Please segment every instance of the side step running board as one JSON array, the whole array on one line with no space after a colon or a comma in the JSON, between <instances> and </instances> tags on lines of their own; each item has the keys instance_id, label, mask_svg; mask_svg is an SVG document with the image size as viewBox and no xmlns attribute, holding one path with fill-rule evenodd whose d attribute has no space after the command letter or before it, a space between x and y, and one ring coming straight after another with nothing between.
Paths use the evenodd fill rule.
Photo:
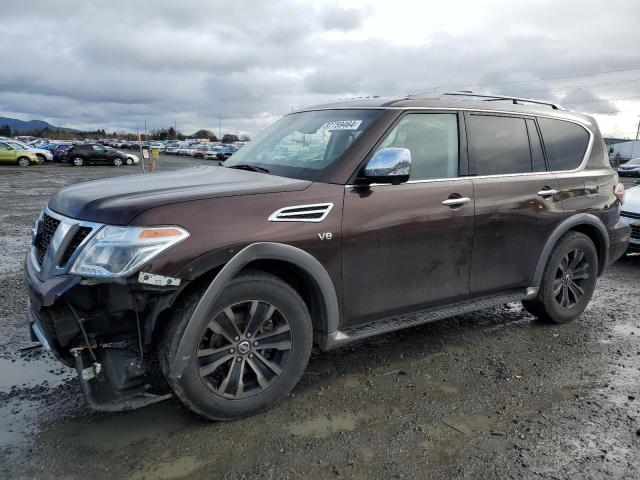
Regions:
<instances>
[{"instance_id":1,"label":"side step running board","mask_svg":"<svg viewBox=\"0 0 640 480\"><path fill-rule=\"evenodd\" d=\"M512 302L519 301L527 297L527 289L517 289L486 297L482 297L453 304L444 305L411 314L380 320L360 326L334 332L325 336L321 345L323 350L331 350L355 341L378 335L432 322L497 306Z\"/></svg>"}]
</instances>

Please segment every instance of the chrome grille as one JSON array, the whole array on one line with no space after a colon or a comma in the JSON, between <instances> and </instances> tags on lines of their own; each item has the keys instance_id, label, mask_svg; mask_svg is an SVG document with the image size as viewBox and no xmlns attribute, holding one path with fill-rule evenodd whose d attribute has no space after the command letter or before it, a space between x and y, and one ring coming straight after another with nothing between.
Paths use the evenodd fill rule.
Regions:
<instances>
[{"instance_id":1,"label":"chrome grille","mask_svg":"<svg viewBox=\"0 0 640 480\"><path fill-rule=\"evenodd\" d=\"M86 237L91 233L92 229L88 227L80 227L69 244L60 262L61 267L66 265L66 264Z\"/></svg>"},{"instance_id":2,"label":"chrome grille","mask_svg":"<svg viewBox=\"0 0 640 480\"><path fill-rule=\"evenodd\" d=\"M35 253L38 264L42 265L45 256L52 239L60 223L60 221L44 213L43 213L42 218L39 223L37 233L34 241Z\"/></svg>"},{"instance_id":3,"label":"chrome grille","mask_svg":"<svg viewBox=\"0 0 640 480\"><path fill-rule=\"evenodd\" d=\"M631 231L631 238L632 238L636 240L640 240L640 226L632 225L630 225Z\"/></svg>"}]
</instances>

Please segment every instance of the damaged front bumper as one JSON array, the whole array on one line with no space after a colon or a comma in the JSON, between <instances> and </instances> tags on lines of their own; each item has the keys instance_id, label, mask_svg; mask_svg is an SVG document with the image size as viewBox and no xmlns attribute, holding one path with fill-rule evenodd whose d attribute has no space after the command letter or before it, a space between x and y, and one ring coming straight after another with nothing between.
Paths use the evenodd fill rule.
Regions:
<instances>
[{"instance_id":1,"label":"damaged front bumper","mask_svg":"<svg viewBox=\"0 0 640 480\"><path fill-rule=\"evenodd\" d=\"M97 341L93 332L86 330L92 323L83 310L73 306L67 297L72 298L91 289L100 288L104 289L119 288L117 297L135 295L123 286L83 286L81 276L61 275L43 281L39 277L30 254L25 261L25 279L28 295L26 312L32 339L38 341L62 363L77 370L83 393L89 406L93 409L103 411L121 411L139 408L171 397L161 375L148 368L149 358L145 358L141 348L131 348L140 345L140 330L132 329L132 339L113 338ZM118 319L101 319L103 325L116 324Z\"/></svg>"}]
</instances>

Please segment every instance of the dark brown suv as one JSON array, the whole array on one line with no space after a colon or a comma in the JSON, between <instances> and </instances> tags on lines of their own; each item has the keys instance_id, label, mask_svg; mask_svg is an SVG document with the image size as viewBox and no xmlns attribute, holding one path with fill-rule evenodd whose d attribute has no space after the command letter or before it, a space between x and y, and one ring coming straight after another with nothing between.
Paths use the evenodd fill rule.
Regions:
<instances>
[{"instance_id":1,"label":"dark brown suv","mask_svg":"<svg viewBox=\"0 0 640 480\"><path fill-rule=\"evenodd\" d=\"M197 167L164 174L140 175L83 183L62 189L50 200L35 224L25 269L29 295L28 315L33 335L69 366L76 366L88 402L96 409L119 410L138 407L175 395L190 409L210 419L232 419L258 412L281 400L300 379L314 343L326 350L375 335L518 300L541 320L560 323L572 320L584 310L604 269L627 249L630 229L619 217L624 191L610 165L598 126L591 117L565 111L554 105L497 96L473 100L457 96L440 99L365 99L311 108L287 115L227 160L224 167Z\"/></svg>"}]
</instances>

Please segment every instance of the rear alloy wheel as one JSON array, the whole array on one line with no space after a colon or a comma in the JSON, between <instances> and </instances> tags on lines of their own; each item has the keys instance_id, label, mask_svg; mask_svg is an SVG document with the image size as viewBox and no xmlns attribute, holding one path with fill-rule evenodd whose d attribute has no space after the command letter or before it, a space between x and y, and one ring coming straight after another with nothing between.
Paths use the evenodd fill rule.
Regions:
<instances>
[{"instance_id":1,"label":"rear alloy wheel","mask_svg":"<svg viewBox=\"0 0 640 480\"><path fill-rule=\"evenodd\" d=\"M115 157L113 160L113 166L122 166L123 164L124 163L122 158L120 157Z\"/></svg>"},{"instance_id":2,"label":"rear alloy wheel","mask_svg":"<svg viewBox=\"0 0 640 480\"><path fill-rule=\"evenodd\" d=\"M21 157L17 159L17 164L22 167L26 167L31 165L31 161L29 158L25 157Z\"/></svg>"},{"instance_id":3,"label":"rear alloy wheel","mask_svg":"<svg viewBox=\"0 0 640 480\"><path fill-rule=\"evenodd\" d=\"M74 157L72 160L72 164L75 166L83 166L84 164L84 159L81 157Z\"/></svg>"},{"instance_id":4,"label":"rear alloy wheel","mask_svg":"<svg viewBox=\"0 0 640 480\"><path fill-rule=\"evenodd\" d=\"M310 355L312 340L311 320L305 303L291 286L274 276L259 271L235 277L222 291L210 312L195 324L189 325L202 291L185 300L164 333L160 357L162 367L168 382L179 399L194 412L213 420L230 420L254 414L267 408L284 398L300 379ZM187 366L177 378L172 377L170 370L186 328L195 328L198 333L192 347L192 354Z\"/></svg>"},{"instance_id":5,"label":"rear alloy wheel","mask_svg":"<svg viewBox=\"0 0 640 480\"><path fill-rule=\"evenodd\" d=\"M544 271L538 297L533 300L522 301L525 309L534 315L543 320L555 323L563 323L574 319L585 309L591 298L597 281L598 263L597 251L591 239L582 233L574 232L568 232L554 248L550 256Z\"/></svg>"}]
</instances>

